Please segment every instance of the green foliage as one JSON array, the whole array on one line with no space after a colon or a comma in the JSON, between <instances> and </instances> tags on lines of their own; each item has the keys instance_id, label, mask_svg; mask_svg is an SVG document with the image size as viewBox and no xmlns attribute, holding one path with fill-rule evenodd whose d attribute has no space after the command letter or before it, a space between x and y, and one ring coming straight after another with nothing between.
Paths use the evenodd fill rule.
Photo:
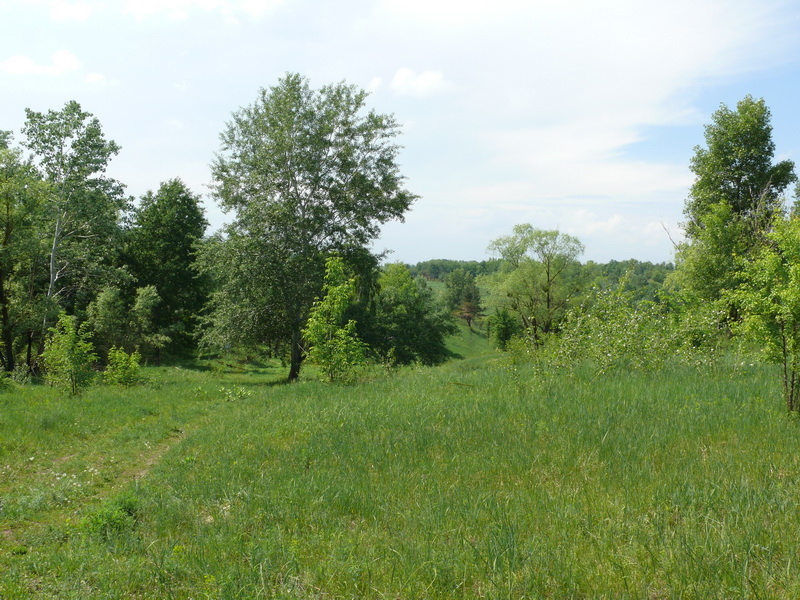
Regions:
<instances>
[{"instance_id":1,"label":"green foliage","mask_svg":"<svg viewBox=\"0 0 800 600\"><path fill-rule=\"evenodd\" d=\"M571 312L562 326L561 339L557 342L559 358L563 366L571 366L587 360L598 374L617 370L627 371L632 370L653 371L659 369L674 353L676 332L668 315L664 313L662 307L650 302L634 302L631 293L624 291L624 284L612 290L596 290L593 300L589 305Z\"/></svg>"},{"instance_id":2,"label":"green foliage","mask_svg":"<svg viewBox=\"0 0 800 600\"><path fill-rule=\"evenodd\" d=\"M762 347L768 359L781 364L784 399L788 412L800 411L800 219L779 217L775 220L773 230L767 234L768 243L763 246L755 257L744 264L742 284L730 293L730 298L741 307L742 320L737 328L749 335Z\"/></svg>"},{"instance_id":3,"label":"green foliage","mask_svg":"<svg viewBox=\"0 0 800 600\"><path fill-rule=\"evenodd\" d=\"M671 363L706 367L713 366L719 357L722 332L719 326L721 315L719 307L679 306L680 300L675 297L664 297L661 302L637 301L635 292L627 288L627 277L623 277L616 287L609 289L595 288L591 296L580 306L570 310L562 323L560 331L543 339L532 337L514 345L516 355L523 355L540 366L543 372L556 376L564 372L573 372L587 367L596 374L639 371L656 372ZM515 360L524 360L522 356L515 356Z\"/></svg>"},{"instance_id":4,"label":"green foliage","mask_svg":"<svg viewBox=\"0 0 800 600\"><path fill-rule=\"evenodd\" d=\"M141 356L137 349L128 355L123 348L112 347L108 353L108 358L107 365L103 373L103 379L106 384L128 387L139 384L144 380L140 368Z\"/></svg>"},{"instance_id":5,"label":"green foliage","mask_svg":"<svg viewBox=\"0 0 800 600\"><path fill-rule=\"evenodd\" d=\"M716 301L739 285L742 263L739 259L748 255L762 242L764 233L769 230L773 217L782 211L783 191L797 179L792 161L785 160L772 165L775 148L772 138L771 115L763 99L755 100L749 95L738 103L735 111L723 105L712 115L712 123L705 128L706 148L696 147L690 166L696 177L685 206L687 241L680 245L677 254L678 271L675 276L680 286L689 289L702 301Z\"/></svg>"},{"instance_id":6,"label":"green foliage","mask_svg":"<svg viewBox=\"0 0 800 600\"><path fill-rule=\"evenodd\" d=\"M796 180L793 161L785 160L773 165L775 146L772 137L771 114L763 98L757 100L749 95L737 103L735 111L723 104L712 116L712 121L705 129L706 148L696 147L690 168L696 177L686 204L687 232L691 240L706 226L705 217L714 206L721 204L727 205L735 216L749 220L760 230L768 226L773 215L780 211L783 191Z\"/></svg>"},{"instance_id":7,"label":"green foliage","mask_svg":"<svg viewBox=\"0 0 800 600\"><path fill-rule=\"evenodd\" d=\"M14 372L17 366L16 350L19 345L18 341L25 331L40 324L41 313L36 310L42 306L36 299L36 288L32 274L36 272L37 261L46 253L44 241L40 234L44 219L46 205L51 189L40 177L31 163L24 160L20 151L0 146L0 365L5 372Z\"/></svg>"},{"instance_id":8,"label":"green foliage","mask_svg":"<svg viewBox=\"0 0 800 600\"><path fill-rule=\"evenodd\" d=\"M46 372L46 379L49 384L63 389L74 395L84 388L91 384L96 376L92 367L97 358L90 340L91 335L84 324L78 327L76 318L70 315L62 314L55 327L50 329L50 335L46 342L44 351L42 355Z\"/></svg>"},{"instance_id":9,"label":"green foliage","mask_svg":"<svg viewBox=\"0 0 800 600\"><path fill-rule=\"evenodd\" d=\"M462 269L474 277L491 274L500 270L503 262L499 259L493 259L478 261L465 261L445 259L434 259L420 262L414 265L407 265L413 277L421 276L430 280L444 281L449 274L458 269Z\"/></svg>"},{"instance_id":10,"label":"green foliage","mask_svg":"<svg viewBox=\"0 0 800 600\"><path fill-rule=\"evenodd\" d=\"M725 292L736 288L741 281L741 259L748 254L754 244L747 223L741 218L736 216L729 204L721 203L710 206L704 216L704 227L696 231L692 240L679 244L676 254L677 269L668 280L671 286L686 290L700 301L707 302L717 302Z\"/></svg>"},{"instance_id":11,"label":"green foliage","mask_svg":"<svg viewBox=\"0 0 800 600\"><path fill-rule=\"evenodd\" d=\"M312 305L310 317L303 331L303 339L311 346L307 351L307 356L310 361L320 365L326 379L330 382L350 383L354 380L359 370L366 362L366 346L359 338L356 332L356 323L352 320L344 321L344 315L353 300L355 291L355 281L346 274L344 261L338 256L327 259L323 298Z\"/></svg>"},{"instance_id":12,"label":"green foliage","mask_svg":"<svg viewBox=\"0 0 800 600\"><path fill-rule=\"evenodd\" d=\"M537 340L555 331L566 313L570 302L582 288L581 270L577 258L583 253L584 247L577 238L555 231L538 230L527 224L515 225L513 235L500 237L489 244L489 251L501 256L505 264L504 271L485 280L491 291L496 309L504 308L517 314L526 330Z\"/></svg>"},{"instance_id":13,"label":"green foliage","mask_svg":"<svg viewBox=\"0 0 800 600\"><path fill-rule=\"evenodd\" d=\"M506 350L509 343L513 337L521 333L521 327L518 318L514 317L510 311L504 308L499 308L496 313L488 318L488 326L489 334L494 345L501 350Z\"/></svg>"},{"instance_id":14,"label":"green foliage","mask_svg":"<svg viewBox=\"0 0 800 600\"><path fill-rule=\"evenodd\" d=\"M445 277L445 303L456 316L463 319L470 328L474 319L482 315L483 311L481 300L481 294L473 275L462 268L458 268Z\"/></svg>"},{"instance_id":15,"label":"green foliage","mask_svg":"<svg viewBox=\"0 0 800 600\"><path fill-rule=\"evenodd\" d=\"M157 356L160 349L170 342L170 337L159 331L156 315L157 308L160 304L160 298L154 285L137 289L132 302L125 300L117 287L105 287L87 308L87 323L93 332L95 344L104 359L109 355L112 347L125 348L129 353L140 347Z\"/></svg>"},{"instance_id":16,"label":"green foliage","mask_svg":"<svg viewBox=\"0 0 800 600\"><path fill-rule=\"evenodd\" d=\"M218 345L232 343L284 344L290 347L290 380L298 377L302 358L300 332L308 318L312 303L322 289L325 257L335 253L345 256L350 248L363 248L378 235L380 223L401 217L416 197L405 189L396 160L400 148L393 142L400 129L393 117L365 110L367 92L343 83L312 90L306 78L289 73L272 88L260 90L256 103L237 111L221 136L223 146L213 166L215 196L225 210L235 210L235 221L226 228L227 237L211 245L203 263L219 287L212 298L206 341Z\"/></svg>"},{"instance_id":17,"label":"green foliage","mask_svg":"<svg viewBox=\"0 0 800 600\"><path fill-rule=\"evenodd\" d=\"M150 285L137 289L133 305L130 312L131 322L136 347L140 345L145 349L149 349L158 356L159 351L170 342L171 338L160 330L157 315L157 310L161 303L161 298L155 286Z\"/></svg>"},{"instance_id":18,"label":"green foliage","mask_svg":"<svg viewBox=\"0 0 800 600\"><path fill-rule=\"evenodd\" d=\"M372 310L359 325L362 337L384 363L390 355L396 364L407 364L418 362L428 365L438 364L448 356L445 337L458 331L448 310L437 302L432 291L423 278L413 278L405 265L395 263L385 266L378 280L379 290Z\"/></svg>"},{"instance_id":19,"label":"green foliage","mask_svg":"<svg viewBox=\"0 0 800 600\"><path fill-rule=\"evenodd\" d=\"M675 268L672 263L655 263L633 259L623 261L611 260L606 263L596 263L588 260L580 269L586 272L582 275L582 279L591 284L588 289L594 286L604 289L615 288L624 277L626 280L625 289L634 293L634 301L644 300L657 301L668 277L674 272Z\"/></svg>"},{"instance_id":20,"label":"green foliage","mask_svg":"<svg viewBox=\"0 0 800 600\"><path fill-rule=\"evenodd\" d=\"M70 310L85 307L96 291L121 275L114 263L118 255L121 234L120 217L128 202L121 184L105 175L109 161L121 149L115 142L106 140L99 121L74 101L70 101L60 110L41 113L26 108L26 120L22 132L25 137L23 145L32 151L34 159L51 190L45 208L46 219L41 234L47 238L47 261L38 267L43 269L42 292L48 300Z\"/></svg>"},{"instance_id":21,"label":"green foliage","mask_svg":"<svg viewBox=\"0 0 800 600\"><path fill-rule=\"evenodd\" d=\"M180 341L183 346L190 345L197 318L206 300L208 289L207 278L199 277L195 267L196 252L208 225L198 195L192 193L180 179L173 179L162 184L156 193L148 192L141 199L139 206L134 210L131 227L126 236L127 240L126 257L131 272L139 287L153 286L157 291L160 301L154 310L155 329L161 331L174 342Z\"/></svg>"},{"instance_id":22,"label":"green foliage","mask_svg":"<svg viewBox=\"0 0 800 600\"><path fill-rule=\"evenodd\" d=\"M89 534L102 540L108 541L131 532L135 527L140 509L138 499L130 493L120 495L114 499L105 503L95 510L81 521L81 528Z\"/></svg>"}]
</instances>

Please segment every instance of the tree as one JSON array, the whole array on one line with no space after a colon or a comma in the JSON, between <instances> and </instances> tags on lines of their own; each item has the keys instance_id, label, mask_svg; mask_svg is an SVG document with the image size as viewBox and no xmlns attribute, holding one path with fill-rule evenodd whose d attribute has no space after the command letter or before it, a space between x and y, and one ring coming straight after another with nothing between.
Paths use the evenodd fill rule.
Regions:
<instances>
[{"instance_id":1,"label":"tree","mask_svg":"<svg viewBox=\"0 0 800 600\"><path fill-rule=\"evenodd\" d=\"M349 318L345 323L345 313L354 300L356 289L355 278L347 278L345 262L339 257L332 257L327 260L323 296L313 304L309 318L303 332L303 337L309 348L307 353L309 360L320 365L328 382L352 382L358 369L366 363L366 346L359 338L356 332L356 322Z\"/></svg>"},{"instance_id":2,"label":"tree","mask_svg":"<svg viewBox=\"0 0 800 600\"><path fill-rule=\"evenodd\" d=\"M205 303L208 292L208 283L195 269L196 253L208 225L198 196L192 193L179 178L161 184L157 193L147 192L141 199L140 205L133 211L132 226L127 233L126 260L138 287L155 286L160 300L155 315L156 329L164 332L174 339L179 338L185 345L191 342L196 321Z\"/></svg>"},{"instance_id":3,"label":"tree","mask_svg":"<svg viewBox=\"0 0 800 600\"><path fill-rule=\"evenodd\" d=\"M50 110L45 114L26 109L26 121L22 131L26 138L23 145L33 152L35 161L51 188L46 209L48 217L49 241L46 290L45 295L52 311L80 290L89 295L106 279L120 232L119 217L127 202L123 195L123 186L104 174L110 158L119 152L119 146L115 142L106 140L98 119L83 111L77 102L71 100L59 111ZM50 314L44 313L43 323L46 330Z\"/></svg>"},{"instance_id":4,"label":"tree","mask_svg":"<svg viewBox=\"0 0 800 600\"><path fill-rule=\"evenodd\" d=\"M91 335L85 326L78 327L76 317L62 313L55 327L51 329L42 355L46 370L46 379L50 384L64 389L74 395L91 383L95 375L91 365L97 360L91 341Z\"/></svg>"},{"instance_id":5,"label":"tree","mask_svg":"<svg viewBox=\"0 0 800 600\"><path fill-rule=\"evenodd\" d=\"M380 359L406 365L416 361L430 366L442 362L449 354L445 342L446 337L457 332L452 316L445 306L436 301L432 291L422 277L413 278L405 265L394 263L385 267L378 280L379 290L373 309L359 320L359 331L361 336Z\"/></svg>"},{"instance_id":6,"label":"tree","mask_svg":"<svg viewBox=\"0 0 800 600\"><path fill-rule=\"evenodd\" d=\"M15 346L16 339L23 331L26 324L26 317L35 301L29 292L30 288L26 283L26 274L30 273L42 249L38 232L42 223L42 212L50 190L48 185L43 182L30 162L23 160L20 151L9 148L4 141L0 146L0 336L1 340L0 361L4 370L10 373L16 367Z\"/></svg>"},{"instance_id":7,"label":"tree","mask_svg":"<svg viewBox=\"0 0 800 600\"><path fill-rule=\"evenodd\" d=\"M158 365L161 349L172 340L159 327L156 316L161 301L155 286L147 286L136 289L133 299L127 300L117 287L105 287L88 306L86 325L92 332L95 345L103 359L107 359L112 348L117 347L132 352L140 348L152 352Z\"/></svg>"},{"instance_id":8,"label":"tree","mask_svg":"<svg viewBox=\"0 0 800 600\"><path fill-rule=\"evenodd\" d=\"M377 236L381 222L401 218L416 197L404 189L396 159L400 148L393 142L400 128L392 117L365 110L366 92L342 83L313 90L306 79L296 74L287 74L275 87L260 90L257 102L236 112L221 136L221 149L212 167L215 197L224 209L235 211L235 219L209 248L203 264L211 268L218 287L212 298L206 341L224 345L234 343L286 345L290 348L290 381L298 377L303 356L300 336L315 297L321 293L325 260L334 252L346 256L349 249L364 247Z\"/></svg>"},{"instance_id":9,"label":"tree","mask_svg":"<svg viewBox=\"0 0 800 600\"><path fill-rule=\"evenodd\" d=\"M774 228L767 235L768 243L762 246L754 258L743 265L743 281L737 289L729 292L735 302L742 307L742 321L737 327L760 343L769 359L781 365L784 398L788 412L800 411L800 219L783 217L778 215L774 222Z\"/></svg>"},{"instance_id":10,"label":"tree","mask_svg":"<svg viewBox=\"0 0 800 600\"><path fill-rule=\"evenodd\" d=\"M489 280L501 307L507 307L519 316L525 329L529 330L536 341L543 335L553 331L564 314L570 301L580 289L577 258L583 253L584 247L577 238L552 230L535 229L529 224L515 225L512 236L503 236L490 243L489 250L498 255L506 262L506 270Z\"/></svg>"},{"instance_id":11,"label":"tree","mask_svg":"<svg viewBox=\"0 0 800 600\"><path fill-rule=\"evenodd\" d=\"M756 100L748 95L738 103L735 111L723 104L712 116L712 121L705 129L706 148L696 147L690 167L695 177L685 208L687 242L679 247L676 258L679 265L678 279L686 286L695 291L701 300L718 300L724 291L732 289L739 283L734 257L748 255L762 240L776 214L781 211L784 191L796 178L793 161L786 160L773 164L775 146L772 137L771 115L763 99Z\"/></svg>"},{"instance_id":12,"label":"tree","mask_svg":"<svg viewBox=\"0 0 800 600\"><path fill-rule=\"evenodd\" d=\"M508 348L508 344L514 336L520 333L520 329L519 320L512 315L506 308L499 308L488 320L488 328L489 334L495 346L499 349L504 351Z\"/></svg>"},{"instance_id":13,"label":"tree","mask_svg":"<svg viewBox=\"0 0 800 600\"><path fill-rule=\"evenodd\" d=\"M474 319L481 315L483 308L481 304L481 295L474 276L462 268L457 268L448 275L445 280L445 303L458 317L464 319L470 328Z\"/></svg>"}]
</instances>

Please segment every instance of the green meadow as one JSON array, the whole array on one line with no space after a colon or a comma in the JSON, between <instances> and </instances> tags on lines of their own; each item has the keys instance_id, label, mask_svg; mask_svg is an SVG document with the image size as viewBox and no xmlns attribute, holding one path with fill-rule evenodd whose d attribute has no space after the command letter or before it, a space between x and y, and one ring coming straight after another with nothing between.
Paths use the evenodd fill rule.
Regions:
<instances>
[{"instance_id":1,"label":"green meadow","mask_svg":"<svg viewBox=\"0 0 800 600\"><path fill-rule=\"evenodd\" d=\"M708 373L678 366L658 373L548 377L489 351L480 333L463 332L455 342L468 357L436 368L407 368L391 374L374 372L352 387L308 381L284 385L277 365L212 364L147 369L149 384L125 390L99 386L73 399L45 386L8 387L0 396L0 598L695 598L800 598L799 424L786 416L773 367L731 362Z\"/></svg>"}]
</instances>

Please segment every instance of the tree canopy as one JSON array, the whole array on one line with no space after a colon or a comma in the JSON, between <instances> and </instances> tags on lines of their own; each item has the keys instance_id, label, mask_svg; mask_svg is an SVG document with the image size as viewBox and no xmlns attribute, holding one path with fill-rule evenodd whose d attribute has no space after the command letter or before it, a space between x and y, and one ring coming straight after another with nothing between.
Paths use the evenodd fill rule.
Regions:
<instances>
[{"instance_id":1,"label":"tree canopy","mask_svg":"<svg viewBox=\"0 0 800 600\"><path fill-rule=\"evenodd\" d=\"M508 308L518 315L524 327L537 339L553 330L565 313L570 300L581 289L577 279L579 275L577 258L584 252L584 246L577 238L554 230L538 230L527 223L514 226L512 235L498 238L489 244L489 251L501 257L507 263L504 270L488 280L499 308Z\"/></svg>"},{"instance_id":2,"label":"tree canopy","mask_svg":"<svg viewBox=\"0 0 800 600\"><path fill-rule=\"evenodd\" d=\"M737 217L755 219L755 225L762 228L769 225L771 217L781 207L783 191L796 180L793 161L785 160L773 164L775 145L772 139L771 114L763 98L757 100L749 95L737 103L735 111L723 104L712 116L712 121L705 129L706 148L696 146L690 167L696 178L691 188L684 213L687 218L686 231L690 238L696 238L707 225L705 218L716 204L726 204Z\"/></svg>"},{"instance_id":3,"label":"tree canopy","mask_svg":"<svg viewBox=\"0 0 800 600\"><path fill-rule=\"evenodd\" d=\"M126 261L138 287L154 286L160 299L155 318L157 327L186 345L190 343L198 313L206 300L208 289L207 281L199 276L194 266L196 255L208 224L198 197L179 179L175 178L161 184L156 193L148 192L141 198L140 204L133 212L132 224L126 235Z\"/></svg>"},{"instance_id":4,"label":"tree canopy","mask_svg":"<svg viewBox=\"0 0 800 600\"><path fill-rule=\"evenodd\" d=\"M738 103L735 111L723 105L712 115L712 121L705 129L706 148L696 147L690 166L696 178L685 205L687 241L679 246L676 257L679 268L675 279L692 294L705 301L716 301L740 283L740 265L736 258L752 253L764 240L764 234L769 231L774 217L782 211L784 191L796 178L793 161L786 160L773 164L775 146L772 137L771 115L763 99L756 100L748 95Z\"/></svg>"},{"instance_id":5,"label":"tree canopy","mask_svg":"<svg viewBox=\"0 0 800 600\"><path fill-rule=\"evenodd\" d=\"M210 254L218 287L212 302L210 339L288 345L290 349L290 380L298 377L302 358L301 333L314 300L321 292L326 257L337 251L346 257L348 249L362 247L377 236L380 224L392 219L400 219L416 197L405 189L397 162L399 146L393 141L400 129L393 117L366 109L367 92L341 82L313 90L306 79L296 74L287 74L273 87L260 90L256 102L235 112L221 136L221 150L212 166L214 195L224 209L235 211L235 218L225 231L226 240L215 245ZM244 319L253 328L243 338L239 319L227 317L240 306L254 319Z\"/></svg>"}]
</instances>

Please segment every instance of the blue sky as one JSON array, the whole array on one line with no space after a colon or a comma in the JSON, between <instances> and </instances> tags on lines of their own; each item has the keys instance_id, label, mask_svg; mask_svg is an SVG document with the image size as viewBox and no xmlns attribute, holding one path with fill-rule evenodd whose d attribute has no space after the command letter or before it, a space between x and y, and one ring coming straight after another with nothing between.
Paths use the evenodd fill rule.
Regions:
<instances>
[{"instance_id":1,"label":"blue sky","mask_svg":"<svg viewBox=\"0 0 800 600\"><path fill-rule=\"evenodd\" d=\"M672 247L665 228L678 240L683 206L692 178L688 165L694 146L703 142L703 127L721 102L732 106L748 93L765 99L772 112L777 159L800 161L800 35L800 4L770 0L562 0L558 1L484 0L357 0L334 2L303 0L0 0L0 129L20 130L26 107L41 111L60 108L72 98L99 118L107 135L123 147L108 169L136 197L176 176L206 198L207 217L217 227L227 218L208 197L209 165L219 145L218 136L232 112L255 101L258 89L272 85L286 72L300 72L316 87L344 80L371 91L370 107L395 115L403 127L401 162L408 189L421 196L403 223L386 224L375 248L393 250L390 259L413 263L431 258L484 259L488 243L521 222L576 235L586 246L585 260L672 260Z\"/></svg>"}]
</instances>

